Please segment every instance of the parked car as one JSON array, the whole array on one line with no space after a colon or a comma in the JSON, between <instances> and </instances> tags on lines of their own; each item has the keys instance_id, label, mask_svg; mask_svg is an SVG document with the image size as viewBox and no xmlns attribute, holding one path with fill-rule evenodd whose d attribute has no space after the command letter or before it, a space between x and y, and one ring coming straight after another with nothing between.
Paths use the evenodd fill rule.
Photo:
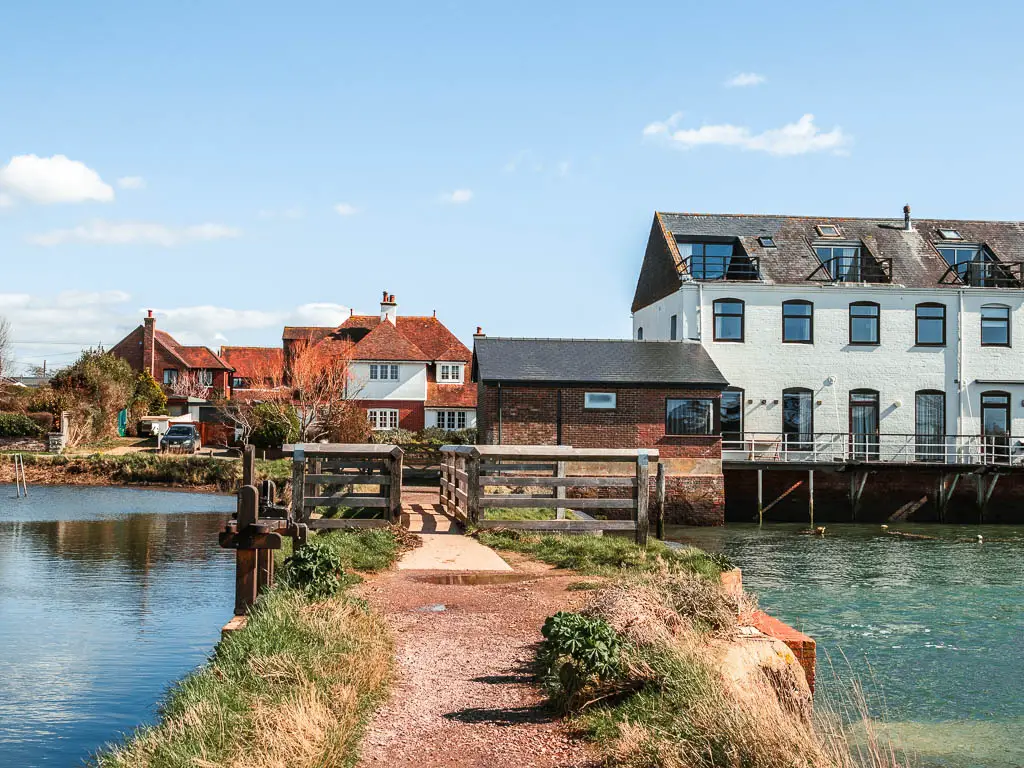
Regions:
<instances>
[{"instance_id":1,"label":"parked car","mask_svg":"<svg viewBox=\"0 0 1024 768\"><path fill-rule=\"evenodd\" d=\"M202 446L198 428L192 425L184 424L171 425L160 441L160 452L169 452L198 453Z\"/></svg>"}]
</instances>

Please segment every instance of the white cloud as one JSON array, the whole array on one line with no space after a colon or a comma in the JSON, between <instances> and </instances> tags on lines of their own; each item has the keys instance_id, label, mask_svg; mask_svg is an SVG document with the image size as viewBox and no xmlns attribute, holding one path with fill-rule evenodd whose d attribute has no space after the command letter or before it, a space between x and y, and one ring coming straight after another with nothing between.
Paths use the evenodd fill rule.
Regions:
<instances>
[{"instance_id":1,"label":"white cloud","mask_svg":"<svg viewBox=\"0 0 1024 768\"><path fill-rule=\"evenodd\" d=\"M687 149L712 145L734 147L750 151L761 151L780 156L788 156L825 151L842 154L851 140L838 126L827 132L823 132L814 124L814 115L807 113L796 122L777 129L770 129L756 134L746 127L727 124L705 125L695 129L676 129L672 118L664 122L651 123L642 132L647 136L661 135L677 146Z\"/></svg>"},{"instance_id":2,"label":"white cloud","mask_svg":"<svg viewBox=\"0 0 1024 768\"><path fill-rule=\"evenodd\" d=\"M466 203L473 199L474 194L472 190L468 189L457 189L450 192L443 193L440 199L444 202L456 204L461 204Z\"/></svg>"},{"instance_id":3,"label":"white cloud","mask_svg":"<svg viewBox=\"0 0 1024 768\"><path fill-rule=\"evenodd\" d=\"M675 128L682 119L684 113L680 111L673 113L666 121L656 121L649 124L643 129L643 135L648 136L652 136L664 134Z\"/></svg>"},{"instance_id":4,"label":"white cloud","mask_svg":"<svg viewBox=\"0 0 1024 768\"><path fill-rule=\"evenodd\" d=\"M726 87L745 87L756 86L766 82L766 77L760 74L751 72L747 73L740 73L724 82Z\"/></svg>"},{"instance_id":5,"label":"white cloud","mask_svg":"<svg viewBox=\"0 0 1024 768\"><path fill-rule=\"evenodd\" d=\"M12 197L4 193L0 193L0 208L4 208L8 207L13 206L14 202Z\"/></svg>"},{"instance_id":6,"label":"white cloud","mask_svg":"<svg viewBox=\"0 0 1024 768\"><path fill-rule=\"evenodd\" d=\"M344 202L342 202L335 205L334 209L339 215L344 217L353 216L361 212L360 208L352 204Z\"/></svg>"},{"instance_id":7,"label":"white cloud","mask_svg":"<svg viewBox=\"0 0 1024 768\"><path fill-rule=\"evenodd\" d=\"M67 243L85 243L111 245L145 244L172 247L186 242L207 241L241 237L241 230L223 224L209 223L183 227L172 227L157 223L135 222L111 222L103 220L96 220L72 228L60 229L28 237L27 242L36 245L51 247Z\"/></svg>"},{"instance_id":8,"label":"white cloud","mask_svg":"<svg viewBox=\"0 0 1024 768\"><path fill-rule=\"evenodd\" d=\"M18 198L38 204L67 203L90 201L108 202L114 200L114 189L102 181L98 173L79 161L71 160L62 154L49 157L39 157L35 155L14 156L5 166L0 167L0 188L11 198Z\"/></svg>"},{"instance_id":9,"label":"white cloud","mask_svg":"<svg viewBox=\"0 0 1024 768\"><path fill-rule=\"evenodd\" d=\"M117 179L117 186L123 189L130 189L134 190L143 189L147 186L144 178L140 176L125 176Z\"/></svg>"}]
</instances>

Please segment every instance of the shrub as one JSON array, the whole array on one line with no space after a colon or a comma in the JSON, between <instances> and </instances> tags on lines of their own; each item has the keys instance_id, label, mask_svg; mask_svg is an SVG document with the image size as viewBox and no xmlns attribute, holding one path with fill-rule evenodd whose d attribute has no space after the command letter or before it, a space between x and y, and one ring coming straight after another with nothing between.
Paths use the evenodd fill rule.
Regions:
<instances>
[{"instance_id":1,"label":"shrub","mask_svg":"<svg viewBox=\"0 0 1024 768\"><path fill-rule=\"evenodd\" d=\"M317 538L313 538L287 558L284 563L285 568L284 579L289 586L304 591L310 599L319 600L331 597L339 593L345 586L342 558L337 549Z\"/></svg>"},{"instance_id":2,"label":"shrub","mask_svg":"<svg viewBox=\"0 0 1024 768\"><path fill-rule=\"evenodd\" d=\"M578 613L559 612L546 620L542 628L543 639L537 657L542 684L556 705L567 712L575 710L598 690L617 680L620 674L620 661L621 643L615 630L603 619Z\"/></svg>"},{"instance_id":3,"label":"shrub","mask_svg":"<svg viewBox=\"0 0 1024 768\"><path fill-rule=\"evenodd\" d=\"M39 425L28 416L20 413L0 413L0 437L36 437L40 435L41 431Z\"/></svg>"},{"instance_id":4,"label":"shrub","mask_svg":"<svg viewBox=\"0 0 1024 768\"><path fill-rule=\"evenodd\" d=\"M299 430L298 419L294 411L290 406L282 408L272 403L262 403L253 407L252 412L253 428L249 438L250 442L258 448L268 448L279 447L283 444L295 440Z\"/></svg>"},{"instance_id":5,"label":"shrub","mask_svg":"<svg viewBox=\"0 0 1024 768\"><path fill-rule=\"evenodd\" d=\"M54 430L55 419L53 413L45 412L31 412L27 414L28 418L32 420L39 428L41 433L50 432Z\"/></svg>"}]
</instances>

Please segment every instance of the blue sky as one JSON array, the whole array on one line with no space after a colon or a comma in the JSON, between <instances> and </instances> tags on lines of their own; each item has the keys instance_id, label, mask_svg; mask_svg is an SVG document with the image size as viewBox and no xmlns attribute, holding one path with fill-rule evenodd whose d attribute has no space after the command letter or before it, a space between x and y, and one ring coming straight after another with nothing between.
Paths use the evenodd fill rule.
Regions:
<instances>
[{"instance_id":1,"label":"blue sky","mask_svg":"<svg viewBox=\"0 0 1024 768\"><path fill-rule=\"evenodd\" d=\"M349 310L375 312L382 289L397 294L401 313L438 315L467 342L477 324L493 335L620 337L629 334L629 305L654 210L897 216L906 201L920 217L1021 219L1021 10L1008 3L861 3L838 9L822 3L386 3L47 3L4 4L0 55L0 314L10 318L17 341L115 342L150 306L161 312L160 326L191 343L277 344L283 322L331 322ZM31 343L15 348L21 362L67 363L78 347Z\"/></svg>"}]
</instances>

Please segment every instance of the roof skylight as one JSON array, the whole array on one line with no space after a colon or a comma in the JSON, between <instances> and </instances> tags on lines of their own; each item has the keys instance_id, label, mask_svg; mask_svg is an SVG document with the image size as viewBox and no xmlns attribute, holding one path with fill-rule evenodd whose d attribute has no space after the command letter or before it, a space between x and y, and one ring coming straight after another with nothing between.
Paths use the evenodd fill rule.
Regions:
<instances>
[{"instance_id":1,"label":"roof skylight","mask_svg":"<svg viewBox=\"0 0 1024 768\"><path fill-rule=\"evenodd\" d=\"M839 237L841 233L837 225L827 224L820 224L815 226L820 237Z\"/></svg>"},{"instance_id":2,"label":"roof skylight","mask_svg":"<svg viewBox=\"0 0 1024 768\"><path fill-rule=\"evenodd\" d=\"M963 238L957 230L953 229L939 229L938 231L941 238L945 240L962 240Z\"/></svg>"},{"instance_id":3,"label":"roof skylight","mask_svg":"<svg viewBox=\"0 0 1024 768\"><path fill-rule=\"evenodd\" d=\"M776 247L776 245L773 237L767 236L759 236L758 240L761 246L765 248L772 248Z\"/></svg>"}]
</instances>

